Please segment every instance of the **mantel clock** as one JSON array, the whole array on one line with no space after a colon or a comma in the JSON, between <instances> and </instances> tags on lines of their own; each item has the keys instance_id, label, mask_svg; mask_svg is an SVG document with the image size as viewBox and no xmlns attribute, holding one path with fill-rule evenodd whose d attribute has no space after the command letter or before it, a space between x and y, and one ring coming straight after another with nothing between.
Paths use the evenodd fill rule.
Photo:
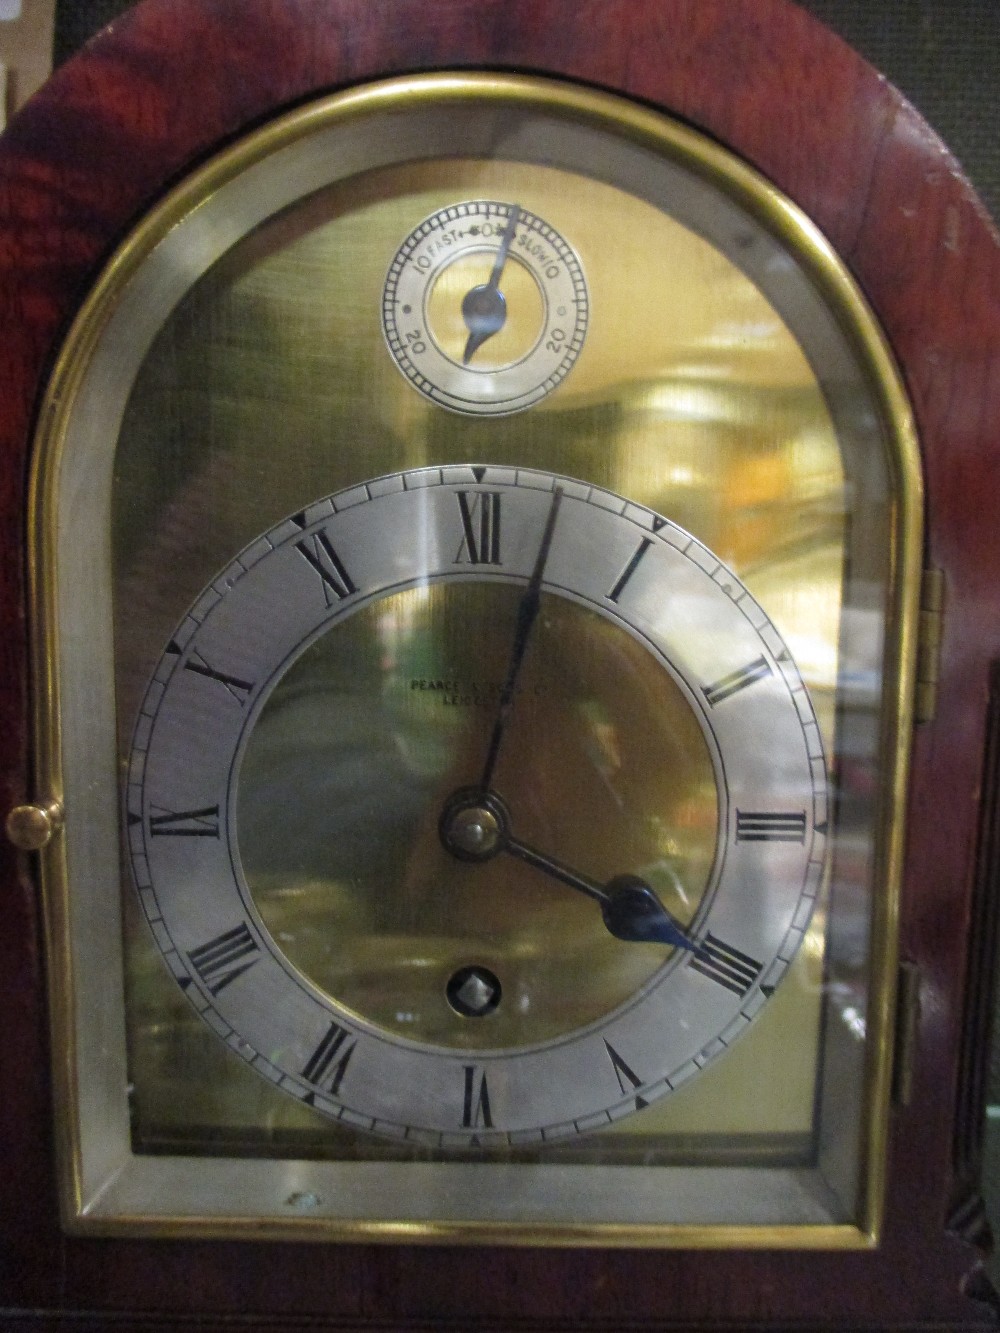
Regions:
<instances>
[{"instance_id":1,"label":"mantel clock","mask_svg":"<svg viewBox=\"0 0 1000 1333\"><path fill-rule=\"evenodd\" d=\"M995 457L1000 250L970 190L914 111L851 52L786 0L364 6L351 0L145 0L60 71L0 144L3 287L6 873L4 884L6 1302L15 1328L95 1309L154 1329L166 1318L345 1328L756 1327L977 1327L992 1320L976 1174L996 793L997 531L987 501Z\"/></svg>"}]
</instances>

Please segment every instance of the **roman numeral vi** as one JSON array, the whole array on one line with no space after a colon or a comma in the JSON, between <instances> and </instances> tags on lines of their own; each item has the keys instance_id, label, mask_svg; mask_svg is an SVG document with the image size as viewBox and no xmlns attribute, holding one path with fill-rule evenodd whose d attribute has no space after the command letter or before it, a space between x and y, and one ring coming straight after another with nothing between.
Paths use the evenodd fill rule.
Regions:
<instances>
[{"instance_id":1,"label":"roman numeral vi","mask_svg":"<svg viewBox=\"0 0 1000 1333\"><path fill-rule=\"evenodd\" d=\"M613 1067L616 1078L622 1094L628 1094L633 1092L641 1086L642 1080L629 1066L605 1038L604 1043ZM642 1109L648 1105L647 1101L640 1096L635 1095L635 1109Z\"/></svg>"},{"instance_id":2,"label":"roman numeral vi","mask_svg":"<svg viewBox=\"0 0 1000 1333\"><path fill-rule=\"evenodd\" d=\"M481 1125L486 1128L493 1128L488 1089L485 1072L481 1072L473 1065L465 1065L464 1073L463 1128L475 1128Z\"/></svg>"}]
</instances>

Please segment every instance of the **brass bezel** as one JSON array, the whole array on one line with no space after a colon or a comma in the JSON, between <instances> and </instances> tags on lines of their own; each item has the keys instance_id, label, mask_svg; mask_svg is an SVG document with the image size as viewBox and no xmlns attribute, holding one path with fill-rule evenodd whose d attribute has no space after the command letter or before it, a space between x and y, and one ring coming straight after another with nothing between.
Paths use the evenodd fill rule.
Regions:
<instances>
[{"instance_id":1,"label":"brass bezel","mask_svg":"<svg viewBox=\"0 0 1000 1333\"><path fill-rule=\"evenodd\" d=\"M34 440L29 509L30 618L37 804L54 807L63 801L62 728L56 536L61 498L60 485L68 429L90 360L133 277L169 232L214 194L269 155L317 131L386 109L403 112L422 105L487 100L603 124L640 147L681 160L751 212L800 259L868 371L872 397L879 405L892 449L897 522L886 669L890 704L884 745L891 782L886 793L879 879L884 886L873 930L873 955L879 962L869 1026L872 1055L868 1093L867 1162L860 1226L565 1225L432 1221L154 1215L137 1212L104 1215L83 1192L74 977L79 963L71 928L71 887L66 853L73 815L39 853L44 910L62 1220L67 1230L89 1234L415 1242L639 1247L856 1249L877 1244L886 1188L885 1163L891 1076L899 906L922 553L922 477L918 444L906 394L890 350L863 296L835 251L803 213L753 169L698 132L618 97L555 81L499 74L460 73L399 78L326 97L276 119L221 153L178 185L137 224L98 276L62 345L47 387Z\"/></svg>"}]
</instances>

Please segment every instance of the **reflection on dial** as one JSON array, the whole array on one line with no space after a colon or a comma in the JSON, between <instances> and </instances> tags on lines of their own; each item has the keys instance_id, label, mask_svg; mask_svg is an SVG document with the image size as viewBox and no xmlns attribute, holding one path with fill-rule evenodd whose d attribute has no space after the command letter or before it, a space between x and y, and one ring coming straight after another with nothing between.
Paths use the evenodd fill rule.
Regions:
<instances>
[{"instance_id":1,"label":"reflection on dial","mask_svg":"<svg viewBox=\"0 0 1000 1333\"><path fill-rule=\"evenodd\" d=\"M685 1082L744 1030L779 982L801 939L821 880L826 830L825 770L818 730L804 686L781 639L752 597L706 548L658 515L593 486L528 470L456 466L387 476L318 502L255 541L195 603L162 657L135 730L127 813L137 887L168 966L208 1022L253 1066L290 1094L351 1125L443 1146L527 1142L599 1128ZM490 787L502 797L518 838L601 884L639 874L687 931L691 949L613 939L594 904L529 864L503 855L474 865L448 854L437 833L449 797L479 777L522 591L531 573L556 485L564 490L560 516L544 566L542 601Z\"/></svg>"},{"instance_id":2,"label":"reflection on dial","mask_svg":"<svg viewBox=\"0 0 1000 1333\"><path fill-rule=\"evenodd\" d=\"M441 209L418 225L404 240L390 266L383 293L383 328L389 349L400 370L419 391L438 404L463 413L484 416L511 414L533 405L553 391L569 373L582 348L588 320L588 292L581 265L571 246L550 224L515 202L467 201Z\"/></svg>"}]
</instances>

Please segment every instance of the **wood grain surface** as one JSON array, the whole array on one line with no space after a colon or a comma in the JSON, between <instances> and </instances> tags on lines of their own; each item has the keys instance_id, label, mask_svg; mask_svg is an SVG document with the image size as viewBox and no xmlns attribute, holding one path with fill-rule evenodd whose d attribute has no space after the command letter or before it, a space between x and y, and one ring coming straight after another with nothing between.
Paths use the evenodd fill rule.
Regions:
<instances>
[{"instance_id":1,"label":"wood grain surface","mask_svg":"<svg viewBox=\"0 0 1000 1333\"><path fill-rule=\"evenodd\" d=\"M986 696L991 661L1000 660L1000 446L1000 242L949 154L905 100L844 44L786 0L145 0L63 67L0 139L0 511L5 549L0 568L0 782L5 809L29 795L23 591L23 534L28 443L41 387L62 332L102 261L145 208L196 162L279 109L328 90L398 71L471 66L545 72L619 90L685 117L753 162L814 218L858 277L893 345L915 407L926 465L930 560L945 571L947 606L939 715L917 732L902 916L902 956L919 964L924 981L912 1100L894 1113L886 1237L879 1251L859 1253L604 1252L71 1240L60 1235L55 1208L39 919L29 864L3 843L0 888L0 1308L3 1328L275 1328L501 1330L857 1327L962 1329L995 1323L981 1295L978 1253L945 1225L955 1200L954 1150L962 1024L975 1007L981 977L968 977Z\"/></svg>"}]
</instances>

